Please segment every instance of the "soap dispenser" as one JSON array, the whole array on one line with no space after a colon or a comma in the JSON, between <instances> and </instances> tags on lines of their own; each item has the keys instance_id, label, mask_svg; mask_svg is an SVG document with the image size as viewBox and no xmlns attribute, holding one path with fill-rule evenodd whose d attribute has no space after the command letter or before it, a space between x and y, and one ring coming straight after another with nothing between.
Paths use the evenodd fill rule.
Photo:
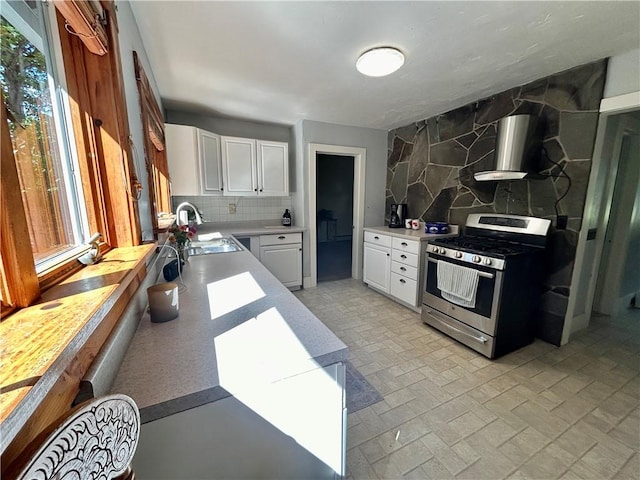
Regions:
<instances>
[{"instance_id":1,"label":"soap dispenser","mask_svg":"<svg viewBox=\"0 0 640 480\"><path fill-rule=\"evenodd\" d=\"M283 226L289 226L289 228L292 224L292 221L291 214L289 210L290 209L285 209L285 211L282 218L282 222Z\"/></svg>"}]
</instances>

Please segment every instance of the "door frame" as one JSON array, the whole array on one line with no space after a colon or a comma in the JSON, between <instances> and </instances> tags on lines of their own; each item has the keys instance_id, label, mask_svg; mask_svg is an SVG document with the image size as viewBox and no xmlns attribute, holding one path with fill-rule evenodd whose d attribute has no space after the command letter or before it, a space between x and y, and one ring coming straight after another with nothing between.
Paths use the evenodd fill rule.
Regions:
<instances>
[{"instance_id":1,"label":"door frame","mask_svg":"<svg viewBox=\"0 0 640 480\"><path fill-rule=\"evenodd\" d=\"M317 285L317 220L316 216L317 200L317 186L316 182L317 154L339 155L353 157L354 161L353 216L352 261L352 278L360 279L362 275L362 250L364 221L366 148L309 143L309 232L310 268L311 286Z\"/></svg>"},{"instance_id":2,"label":"door frame","mask_svg":"<svg viewBox=\"0 0 640 480\"><path fill-rule=\"evenodd\" d=\"M595 297L595 292L609 216L602 213L608 212L611 206L615 176L609 174L604 183L604 191L599 187L597 179L605 172L614 171L610 158L605 158L606 138L607 128L611 117L634 111L640 109L640 91L601 100L600 115L594 149L583 218L576 250L575 262L571 282L571 287L561 340L561 345L567 344L572 333L588 326ZM588 285L585 302L585 307L582 313L575 315L578 304L579 286L584 276L588 276ZM592 257L586 258L586 244L589 239L589 234L595 227L596 231L595 261L591 261ZM617 173L617 162L614 169Z\"/></svg>"}]
</instances>

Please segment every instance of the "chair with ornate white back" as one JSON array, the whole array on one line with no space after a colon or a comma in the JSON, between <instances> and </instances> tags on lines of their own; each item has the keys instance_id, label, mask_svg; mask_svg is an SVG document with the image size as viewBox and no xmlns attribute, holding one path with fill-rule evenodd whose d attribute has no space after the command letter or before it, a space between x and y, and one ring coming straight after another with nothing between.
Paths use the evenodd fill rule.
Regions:
<instances>
[{"instance_id":1,"label":"chair with ornate white back","mask_svg":"<svg viewBox=\"0 0 640 480\"><path fill-rule=\"evenodd\" d=\"M6 471L6 478L25 480L39 479L43 480L71 478L81 480L132 480L136 477L130 466L138 442L140 430L140 418L137 406L133 400L125 395L115 394L89 400L75 407L36 437Z\"/></svg>"}]
</instances>

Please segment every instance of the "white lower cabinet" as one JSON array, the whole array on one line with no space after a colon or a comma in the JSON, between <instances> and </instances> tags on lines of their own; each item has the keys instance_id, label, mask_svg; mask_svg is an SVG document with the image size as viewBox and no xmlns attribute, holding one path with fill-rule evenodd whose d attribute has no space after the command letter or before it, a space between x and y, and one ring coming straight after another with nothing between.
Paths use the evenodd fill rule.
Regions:
<instances>
[{"instance_id":1,"label":"white lower cabinet","mask_svg":"<svg viewBox=\"0 0 640 480\"><path fill-rule=\"evenodd\" d=\"M384 292L389 292L390 280L390 267L391 263L390 248L364 242L363 282Z\"/></svg>"},{"instance_id":2,"label":"white lower cabinet","mask_svg":"<svg viewBox=\"0 0 640 480\"><path fill-rule=\"evenodd\" d=\"M300 288L302 285L302 237L301 233L294 233L290 234L260 235L259 259L264 266L284 285L291 288Z\"/></svg>"},{"instance_id":3,"label":"white lower cabinet","mask_svg":"<svg viewBox=\"0 0 640 480\"><path fill-rule=\"evenodd\" d=\"M418 240L412 240L398 236L380 234L375 232L365 231L364 246L364 260L363 279L366 284L416 309L420 309L422 284L422 270L421 265L426 243L422 243Z\"/></svg>"}]
</instances>

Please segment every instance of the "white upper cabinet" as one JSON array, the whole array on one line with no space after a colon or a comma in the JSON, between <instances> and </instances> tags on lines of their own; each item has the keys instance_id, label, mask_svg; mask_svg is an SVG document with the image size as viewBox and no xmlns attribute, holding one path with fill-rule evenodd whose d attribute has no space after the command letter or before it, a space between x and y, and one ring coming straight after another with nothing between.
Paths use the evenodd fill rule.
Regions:
<instances>
[{"instance_id":1,"label":"white upper cabinet","mask_svg":"<svg viewBox=\"0 0 640 480\"><path fill-rule=\"evenodd\" d=\"M221 137L222 167L225 187L224 194L232 196L287 196L289 192L288 165L288 144L281 142L274 142L234 137Z\"/></svg>"},{"instance_id":2,"label":"white upper cabinet","mask_svg":"<svg viewBox=\"0 0 640 480\"><path fill-rule=\"evenodd\" d=\"M221 155L220 136L203 130L198 129L198 145L200 157L200 161L201 187L203 195L208 194L218 195L222 194L223 190L221 159Z\"/></svg>"},{"instance_id":3,"label":"white upper cabinet","mask_svg":"<svg viewBox=\"0 0 640 480\"><path fill-rule=\"evenodd\" d=\"M209 195L221 195L223 189L221 169L220 136L191 126L165 124L165 138L172 195L186 196Z\"/></svg>"},{"instance_id":4,"label":"white upper cabinet","mask_svg":"<svg viewBox=\"0 0 640 480\"><path fill-rule=\"evenodd\" d=\"M257 142L259 194L271 196L285 196L289 194L288 162L288 144L279 142L270 142L258 140Z\"/></svg>"},{"instance_id":5,"label":"white upper cabinet","mask_svg":"<svg viewBox=\"0 0 640 480\"><path fill-rule=\"evenodd\" d=\"M222 166L226 189L224 194L233 196L256 195L258 182L256 168L256 144L255 140L251 139L232 137L221 137L222 151Z\"/></svg>"},{"instance_id":6,"label":"white upper cabinet","mask_svg":"<svg viewBox=\"0 0 640 480\"><path fill-rule=\"evenodd\" d=\"M198 176L199 170L199 160L197 152L196 128L182 125L165 124L165 139L169 172L171 183L172 195L180 195L185 196L200 195L200 184Z\"/></svg>"}]
</instances>

